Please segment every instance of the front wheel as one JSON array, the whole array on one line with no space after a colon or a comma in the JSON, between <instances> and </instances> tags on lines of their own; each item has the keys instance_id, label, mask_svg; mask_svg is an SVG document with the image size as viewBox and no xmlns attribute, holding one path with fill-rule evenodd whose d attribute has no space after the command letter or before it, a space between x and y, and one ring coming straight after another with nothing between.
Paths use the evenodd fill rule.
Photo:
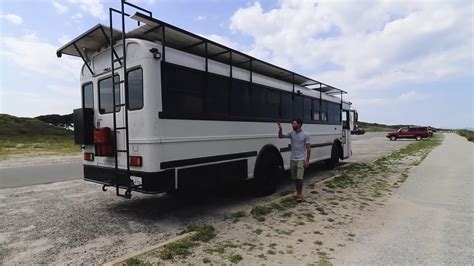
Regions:
<instances>
[{"instance_id":1,"label":"front wheel","mask_svg":"<svg viewBox=\"0 0 474 266\"><path fill-rule=\"evenodd\" d=\"M283 166L279 162L278 157L272 152L265 152L262 157L257 163L255 170L255 174L252 185L254 194L258 196L266 196L274 193L277 187L283 172Z\"/></svg>"},{"instance_id":2,"label":"front wheel","mask_svg":"<svg viewBox=\"0 0 474 266\"><path fill-rule=\"evenodd\" d=\"M422 140L422 137L418 135L419 136L417 136L414 138L418 141Z\"/></svg>"},{"instance_id":3,"label":"front wheel","mask_svg":"<svg viewBox=\"0 0 474 266\"><path fill-rule=\"evenodd\" d=\"M397 138L395 136L391 136L390 139L391 141L395 141Z\"/></svg>"},{"instance_id":4,"label":"front wheel","mask_svg":"<svg viewBox=\"0 0 474 266\"><path fill-rule=\"evenodd\" d=\"M333 144L331 152L331 158L325 161L326 167L329 169L334 169L339 163L339 150L335 144Z\"/></svg>"}]
</instances>

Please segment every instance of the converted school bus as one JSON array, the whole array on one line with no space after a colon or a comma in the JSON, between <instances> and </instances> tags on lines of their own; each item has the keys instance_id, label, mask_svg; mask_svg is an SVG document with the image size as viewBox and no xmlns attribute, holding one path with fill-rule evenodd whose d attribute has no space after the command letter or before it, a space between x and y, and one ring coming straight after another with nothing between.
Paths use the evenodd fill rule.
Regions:
<instances>
[{"instance_id":1,"label":"converted school bus","mask_svg":"<svg viewBox=\"0 0 474 266\"><path fill-rule=\"evenodd\" d=\"M344 91L304 76L260 60L154 18L150 12L122 0L122 10L109 9L110 26L97 25L57 50L58 58L64 54L83 58L84 64L80 72L82 108L74 110L75 141L84 148L84 180L102 184L105 191L107 186L115 186L117 195L129 198L132 192L157 193L187 188L198 189L211 184L227 184L248 180L256 193L264 195L274 192L282 171L289 168L291 148L286 140L277 138L275 121L290 123L293 118L300 117L304 122L304 128L311 136L312 157L310 163L324 160L332 168L341 160L351 157L351 130L358 114L351 108L351 103L343 99ZM139 22L139 27L126 32L124 20L127 16ZM116 12L121 18L121 31L113 29L112 16ZM125 13L126 7L140 10L132 15Z\"/></svg>"}]
</instances>

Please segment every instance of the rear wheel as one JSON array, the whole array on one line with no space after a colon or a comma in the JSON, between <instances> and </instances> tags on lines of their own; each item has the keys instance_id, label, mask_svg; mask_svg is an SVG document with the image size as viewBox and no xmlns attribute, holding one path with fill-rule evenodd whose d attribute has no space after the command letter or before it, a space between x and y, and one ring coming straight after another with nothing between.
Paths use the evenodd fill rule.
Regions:
<instances>
[{"instance_id":1,"label":"rear wheel","mask_svg":"<svg viewBox=\"0 0 474 266\"><path fill-rule=\"evenodd\" d=\"M331 152L331 158L325 161L326 167L329 169L334 169L339 163L339 156L340 158L339 150L335 144L333 144Z\"/></svg>"},{"instance_id":2,"label":"rear wheel","mask_svg":"<svg viewBox=\"0 0 474 266\"><path fill-rule=\"evenodd\" d=\"M394 141L398 138L395 136L391 136L390 139L392 141Z\"/></svg>"},{"instance_id":3,"label":"rear wheel","mask_svg":"<svg viewBox=\"0 0 474 266\"><path fill-rule=\"evenodd\" d=\"M418 135L414 138L418 141L422 140L422 137Z\"/></svg>"},{"instance_id":4,"label":"rear wheel","mask_svg":"<svg viewBox=\"0 0 474 266\"><path fill-rule=\"evenodd\" d=\"M274 193L277 187L283 172L283 166L279 162L278 157L272 152L265 152L257 163L255 171L255 174L252 185L254 194L261 196L265 196Z\"/></svg>"}]
</instances>

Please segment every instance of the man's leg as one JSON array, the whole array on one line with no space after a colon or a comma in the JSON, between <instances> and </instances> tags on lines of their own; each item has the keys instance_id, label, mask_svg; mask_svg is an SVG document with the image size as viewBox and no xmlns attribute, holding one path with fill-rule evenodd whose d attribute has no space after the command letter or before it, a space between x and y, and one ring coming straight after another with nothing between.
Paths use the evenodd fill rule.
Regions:
<instances>
[{"instance_id":1,"label":"man's leg","mask_svg":"<svg viewBox=\"0 0 474 266\"><path fill-rule=\"evenodd\" d=\"M297 192L297 196L298 198L302 198L303 179L304 175L304 161L300 160L302 161L297 161L297 171L295 183L296 188Z\"/></svg>"},{"instance_id":2,"label":"man's leg","mask_svg":"<svg viewBox=\"0 0 474 266\"><path fill-rule=\"evenodd\" d=\"M298 188L297 171L297 161L291 160L290 163L290 167L291 177L294 181L295 185L296 195L291 196L295 199L297 198L299 194L298 193Z\"/></svg>"}]
</instances>

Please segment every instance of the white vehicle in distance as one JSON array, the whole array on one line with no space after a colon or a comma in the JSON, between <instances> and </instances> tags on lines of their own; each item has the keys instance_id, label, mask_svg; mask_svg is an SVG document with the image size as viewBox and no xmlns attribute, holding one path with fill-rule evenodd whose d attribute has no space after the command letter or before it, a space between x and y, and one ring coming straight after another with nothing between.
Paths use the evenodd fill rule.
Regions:
<instances>
[{"instance_id":1,"label":"white vehicle in distance","mask_svg":"<svg viewBox=\"0 0 474 266\"><path fill-rule=\"evenodd\" d=\"M84 180L102 184L105 191L107 186L115 186L117 195L130 198L131 192L158 193L187 188L197 190L210 185L227 185L236 182L249 181L257 194L266 195L275 191L282 171L289 169L290 148L287 140L277 138L276 121L289 124L293 118L303 118L304 128L311 136L312 157L310 163L325 161L331 167L337 166L338 162L351 156L351 131L358 115L351 107L351 103L343 98L345 91L260 60L154 18L150 12L122 0L122 10L109 9L110 26L97 25L57 50L58 57L64 54L82 58L84 62L80 75L82 98L82 108L74 110L75 141L84 148ZM125 20L127 16L139 22L139 27L125 31ZM111 15L115 13L119 15L122 23L120 31L113 28ZM123 12L125 6L140 10L132 15Z\"/></svg>"}]
</instances>

